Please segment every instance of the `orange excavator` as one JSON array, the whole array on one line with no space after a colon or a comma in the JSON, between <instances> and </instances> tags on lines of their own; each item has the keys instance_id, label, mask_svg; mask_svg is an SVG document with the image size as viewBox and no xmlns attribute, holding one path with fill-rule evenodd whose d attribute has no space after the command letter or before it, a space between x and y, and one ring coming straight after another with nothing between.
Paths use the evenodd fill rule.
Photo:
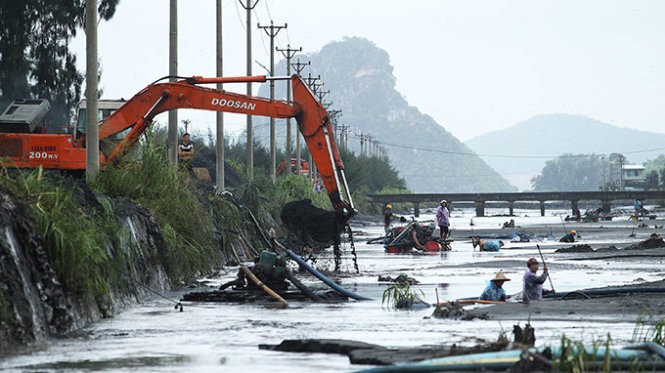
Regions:
<instances>
[{"instance_id":1,"label":"orange excavator","mask_svg":"<svg viewBox=\"0 0 665 373\"><path fill-rule=\"evenodd\" d=\"M319 170L324 185L339 220L344 225L356 212L347 183L343 165L326 110L298 75L290 77L272 77L260 76L207 78L196 76L173 82L156 82L147 86L124 104L109 117L101 122L99 129L100 149L100 162L102 166L118 161L149 127L157 114L173 109L186 108L245 114L278 118L295 118L299 129ZM0 163L10 167L33 168L41 166L46 169L81 171L86 169L86 135L37 133L31 128L14 125L4 126L0 121ZM293 102L279 101L239 94L200 86L204 84L261 82L291 79ZM117 142L109 146L110 141Z\"/></svg>"},{"instance_id":2,"label":"orange excavator","mask_svg":"<svg viewBox=\"0 0 665 373\"><path fill-rule=\"evenodd\" d=\"M298 158L291 158L289 162L284 158L277 167L276 172L278 174L288 173L292 172L297 169L298 162ZM308 162L303 159L300 159L300 175L309 175L309 166ZM288 166L287 163L291 163ZM289 169L287 172L287 168Z\"/></svg>"}]
</instances>

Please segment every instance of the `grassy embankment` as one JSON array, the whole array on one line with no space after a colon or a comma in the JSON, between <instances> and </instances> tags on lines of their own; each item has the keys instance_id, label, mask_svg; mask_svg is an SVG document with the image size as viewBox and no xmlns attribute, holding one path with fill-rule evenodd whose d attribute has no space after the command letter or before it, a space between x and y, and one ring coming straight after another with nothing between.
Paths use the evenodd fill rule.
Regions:
<instances>
[{"instance_id":1,"label":"grassy embankment","mask_svg":"<svg viewBox=\"0 0 665 373\"><path fill-rule=\"evenodd\" d=\"M258 235L244 212L229 200L219 196L205 194L198 190L187 172L166 161L162 150L146 146L142 148L141 162L126 164L121 167L110 167L101 171L92 186L103 209L82 202L84 193L80 187L82 183L45 173L41 169L6 172L0 177L0 186L26 205L30 217L35 223L36 234L43 239L49 257L58 278L70 292L84 299L103 304L109 301L110 287L122 285L123 272L127 269L122 250L116 250L124 242L131 242L128 238L130 233L114 214L112 198L127 198L148 208L156 218L165 244L156 260L164 266L171 281L178 283L212 271L222 266L222 252L239 248L233 244L242 233L247 242L259 244ZM306 179L294 176L280 178L274 186L265 175L259 173L252 182L244 184L236 191L241 203L249 207L265 228L270 228L282 205L291 200L309 198L321 207L330 205L325 195L314 193ZM2 307L5 297L0 293L0 317L7 307Z\"/></svg>"},{"instance_id":2,"label":"grassy embankment","mask_svg":"<svg viewBox=\"0 0 665 373\"><path fill-rule=\"evenodd\" d=\"M105 211L96 211L93 207L83 205L77 200L72 183L66 183L60 178L46 177L41 168L31 171L22 171L9 174L5 172L0 179L0 186L11 193L14 197L26 204L29 217L34 223L37 235L41 237L52 265L59 279L70 292L103 304L108 300L109 284L105 279L110 277L110 271L117 266L115 262L119 257L113 258L109 257L105 244L118 242L122 233L112 215L109 204L103 204Z\"/></svg>"},{"instance_id":3,"label":"grassy embankment","mask_svg":"<svg viewBox=\"0 0 665 373\"><path fill-rule=\"evenodd\" d=\"M148 208L155 216L165 243L156 260L164 266L171 281L178 283L209 272L221 266L223 253L238 249L238 236L243 235L246 241L260 246L258 233L242 210L228 199L203 193L197 189L187 173L166 161L163 149L142 144L140 161L102 170L91 187L97 193L102 209L83 203L85 193L78 183L46 173L39 169L31 171L4 172L0 179L0 186L27 205L31 219L35 222L36 232L43 240L57 276L70 292L101 304L108 302L110 287L123 286L123 273L127 267L122 250L111 250L129 241L129 233L114 214L112 198L127 198ZM324 193L314 193L309 178L292 175L279 178L274 185L267 176L267 169L259 163L251 181L244 180L234 191L241 203L251 209L265 229L273 226L281 208L286 202L309 197L316 206L329 209L331 204ZM359 157L349 152L343 152L349 183L359 210L366 212L376 208L368 203L365 195L372 192L403 190L404 183L384 157ZM229 146L228 158L240 175L245 175L242 146ZM4 298L0 293L0 315L6 307L1 307ZM257 152L267 152L260 147Z\"/></svg>"}]
</instances>

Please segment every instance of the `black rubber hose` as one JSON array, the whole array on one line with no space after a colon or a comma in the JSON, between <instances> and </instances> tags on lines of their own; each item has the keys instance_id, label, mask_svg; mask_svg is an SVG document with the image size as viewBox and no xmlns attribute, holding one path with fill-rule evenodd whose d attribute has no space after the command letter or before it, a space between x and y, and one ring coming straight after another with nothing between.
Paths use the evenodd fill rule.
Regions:
<instances>
[{"instance_id":1,"label":"black rubber hose","mask_svg":"<svg viewBox=\"0 0 665 373\"><path fill-rule=\"evenodd\" d=\"M565 300L571 298L568 296L572 296L575 295L585 299L591 299L591 296L582 291L571 291L573 292L568 292L564 294L561 298L561 299Z\"/></svg>"},{"instance_id":2,"label":"black rubber hose","mask_svg":"<svg viewBox=\"0 0 665 373\"><path fill-rule=\"evenodd\" d=\"M322 299L303 284L295 277L291 271L287 270L285 272L285 277L297 288L306 296L310 299L315 302L322 302Z\"/></svg>"}]
</instances>

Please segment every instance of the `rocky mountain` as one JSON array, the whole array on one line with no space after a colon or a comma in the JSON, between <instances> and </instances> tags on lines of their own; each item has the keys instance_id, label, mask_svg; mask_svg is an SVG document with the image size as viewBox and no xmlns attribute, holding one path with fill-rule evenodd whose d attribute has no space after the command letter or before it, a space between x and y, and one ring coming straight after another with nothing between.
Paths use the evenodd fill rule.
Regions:
<instances>
[{"instance_id":1,"label":"rocky mountain","mask_svg":"<svg viewBox=\"0 0 665 373\"><path fill-rule=\"evenodd\" d=\"M319 52L300 58L311 61L312 75L320 75L325 85L323 89L330 92L326 99L333 102L333 108L342 110L341 123L351 127L348 143L349 148L358 151L360 147L359 133L369 134L383 146L390 161L405 179L408 188L416 192L478 192L515 190L510 184L472 151L433 119L408 103L395 87L395 78L388 54L366 39L350 36L341 41L332 42L322 47ZM268 136L268 126L258 124L255 133L264 145ZM276 87L277 98L285 98L285 86L283 82ZM277 75L285 73L285 61L276 66ZM264 85L259 94L268 97L268 87ZM284 129L278 126L277 133L283 138Z\"/></svg>"},{"instance_id":2,"label":"rocky mountain","mask_svg":"<svg viewBox=\"0 0 665 373\"><path fill-rule=\"evenodd\" d=\"M466 142L467 146L478 153L485 161L513 184L524 190L531 189L530 179L541 172L547 160L566 153L581 154L600 154L621 153L625 155L629 163L641 163L649 159L654 159L665 150L665 134L655 133L623 128L579 115L557 114L535 116L506 129L491 132L471 139ZM506 157L496 157L501 155Z\"/></svg>"}]
</instances>

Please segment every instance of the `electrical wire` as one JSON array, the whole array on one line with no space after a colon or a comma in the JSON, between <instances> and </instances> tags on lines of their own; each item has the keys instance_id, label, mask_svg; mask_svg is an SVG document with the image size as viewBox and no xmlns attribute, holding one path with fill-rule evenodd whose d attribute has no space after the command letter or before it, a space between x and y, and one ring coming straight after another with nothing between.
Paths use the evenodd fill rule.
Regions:
<instances>
[{"instance_id":1,"label":"electrical wire","mask_svg":"<svg viewBox=\"0 0 665 373\"><path fill-rule=\"evenodd\" d=\"M265 4L268 16L272 23L273 19L268 5L268 0L264 0L263 4L264 3Z\"/></svg>"},{"instance_id":2,"label":"electrical wire","mask_svg":"<svg viewBox=\"0 0 665 373\"><path fill-rule=\"evenodd\" d=\"M261 32L264 30L259 30L261 35L261 40L265 54L266 58L269 59L270 54L264 38L269 37L265 32ZM261 23L257 9L253 9L254 14L258 24L260 25Z\"/></svg>"},{"instance_id":3,"label":"electrical wire","mask_svg":"<svg viewBox=\"0 0 665 373\"><path fill-rule=\"evenodd\" d=\"M239 20L239 22L243 30L246 32L245 22L243 22L243 20L240 14L240 11L238 6L238 2L236 1L234 1L237 15ZM239 1L241 0L237 0Z\"/></svg>"},{"instance_id":4,"label":"electrical wire","mask_svg":"<svg viewBox=\"0 0 665 373\"><path fill-rule=\"evenodd\" d=\"M554 155L520 155L498 154L491 154L468 152L448 150L425 147L418 147L409 145L399 144L383 141L374 141L378 144L393 147L419 151L425 151L446 154L486 157L505 158L532 159L552 159L561 157L578 158L583 158L593 154L576 154ZM643 150L638 150L622 152L624 154L633 154L665 150L665 146L661 148L655 148ZM357 139L361 138L356 133L349 137L353 137ZM608 156L611 154L605 153L599 153L595 155L604 155Z\"/></svg>"}]
</instances>

